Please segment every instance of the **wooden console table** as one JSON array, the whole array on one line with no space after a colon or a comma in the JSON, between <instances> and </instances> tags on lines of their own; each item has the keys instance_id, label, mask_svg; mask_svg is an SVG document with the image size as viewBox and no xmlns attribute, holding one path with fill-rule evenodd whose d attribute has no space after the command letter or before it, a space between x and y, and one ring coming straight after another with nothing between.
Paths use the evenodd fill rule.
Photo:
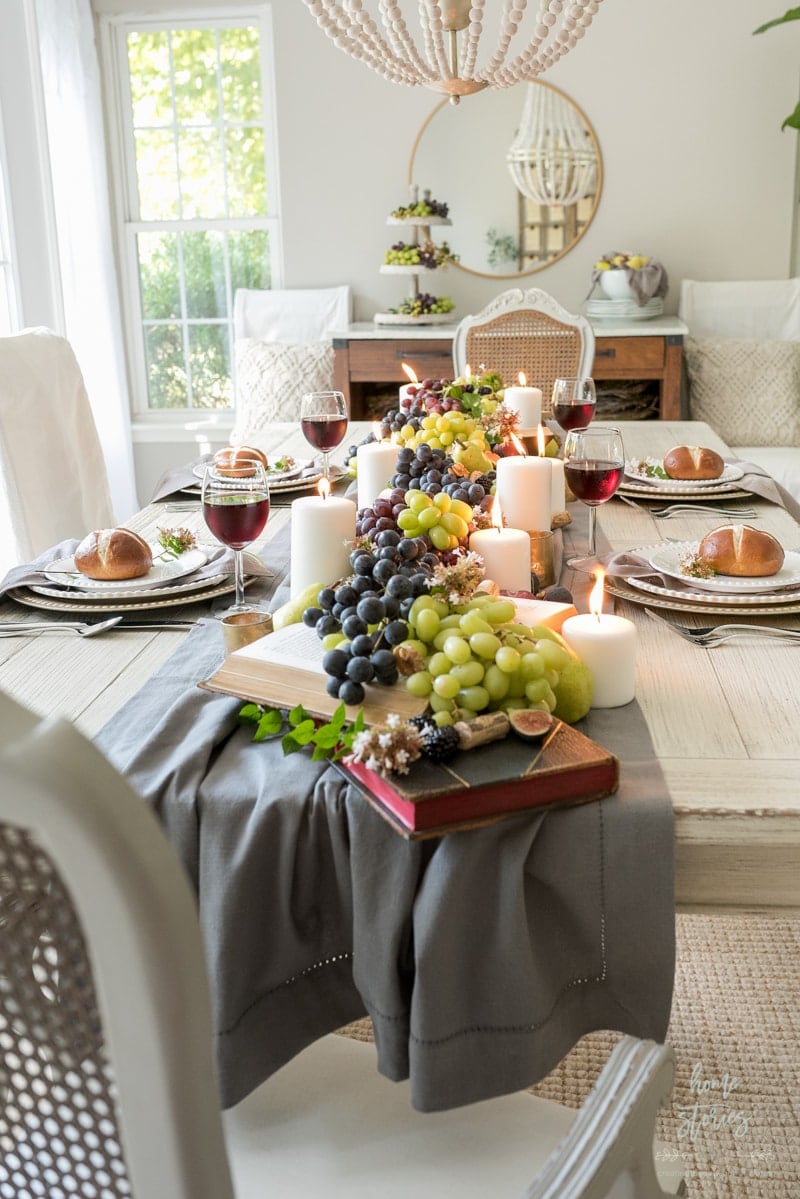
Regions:
<instances>
[{"instance_id":1,"label":"wooden console table","mask_svg":"<svg viewBox=\"0 0 800 1199\"><path fill-rule=\"evenodd\" d=\"M335 386L349 399L351 420L363 419L365 415L364 395L367 385L401 383L407 382L401 363L407 362L420 378L452 378L452 344L456 325L422 326L378 326L369 321L350 325L347 330L333 335L335 358ZM687 326L675 317L660 317L645 321L614 321L592 322L596 340L593 376L597 381L624 380L653 380L659 383L659 418L666 420L680 419L681 413L681 378L684 335L688 332Z\"/></svg>"}]
</instances>

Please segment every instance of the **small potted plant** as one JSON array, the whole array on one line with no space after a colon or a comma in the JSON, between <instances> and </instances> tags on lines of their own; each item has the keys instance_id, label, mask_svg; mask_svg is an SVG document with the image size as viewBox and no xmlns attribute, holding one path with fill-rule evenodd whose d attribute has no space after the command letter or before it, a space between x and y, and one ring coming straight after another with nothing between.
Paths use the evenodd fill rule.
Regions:
<instances>
[{"instance_id":1,"label":"small potted plant","mask_svg":"<svg viewBox=\"0 0 800 1199\"><path fill-rule=\"evenodd\" d=\"M664 297L668 288L668 279L666 271L662 264L650 256L617 252L603 256L595 262L592 275L592 287L590 295L598 283L606 297L613 300L634 300L641 307L655 297Z\"/></svg>"}]
</instances>

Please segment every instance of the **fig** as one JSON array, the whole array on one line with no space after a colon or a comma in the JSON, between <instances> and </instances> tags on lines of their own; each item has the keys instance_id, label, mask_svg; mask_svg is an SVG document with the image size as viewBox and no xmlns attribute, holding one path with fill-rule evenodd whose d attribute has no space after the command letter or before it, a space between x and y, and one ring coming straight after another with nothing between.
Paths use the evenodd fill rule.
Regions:
<instances>
[{"instance_id":1,"label":"fig","mask_svg":"<svg viewBox=\"0 0 800 1199\"><path fill-rule=\"evenodd\" d=\"M512 730L525 740L538 740L544 737L552 728L556 719L547 711L529 708L512 710L508 712L508 717Z\"/></svg>"}]
</instances>

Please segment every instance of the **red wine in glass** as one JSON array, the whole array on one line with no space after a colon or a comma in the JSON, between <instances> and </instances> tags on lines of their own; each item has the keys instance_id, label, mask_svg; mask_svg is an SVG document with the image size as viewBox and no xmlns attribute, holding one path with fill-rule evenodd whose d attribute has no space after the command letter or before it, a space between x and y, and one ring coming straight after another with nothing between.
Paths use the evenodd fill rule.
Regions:
<instances>
[{"instance_id":1,"label":"red wine in glass","mask_svg":"<svg viewBox=\"0 0 800 1199\"><path fill-rule=\"evenodd\" d=\"M557 378L554 382L552 396L552 406L555 419L563 430L568 431L578 428L584 428L589 425L595 413L596 405L596 392L593 379L587 376L572 378Z\"/></svg>"},{"instance_id":2,"label":"red wine in glass","mask_svg":"<svg viewBox=\"0 0 800 1199\"><path fill-rule=\"evenodd\" d=\"M336 391L311 393L304 395L301 401L300 423L302 432L310 445L321 452L323 461L323 474L329 478L329 452L344 441L348 423L348 416L346 402L343 393Z\"/></svg>"},{"instance_id":3,"label":"red wine in glass","mask_svg":"<svg viewBox=\"0 0 800 1199\"><path fill-rule=\"evenodd\" d=\"M588 426L592 419L595 409L595 404L588 402L583 403L557 403L554 408L554 417L556 421L564 431Z\"/></svg>"},{"instance_id":4,"label":"red wine in glass","mask_svg":"<svg viewBox=\"0 0 800 1199\"><path fill-rule=\"evenodd\" d=\"M268 496L259 498L233 493L206 496L203 505L204 518L209 529L217 539L235 550L241 550L253 541L263 532L269 516L270 504Z\"/></svg>"},{"instance_id":5,"label":"red wine in glass","mask_svg":"<svg viewBox=\"0 0 800 1199\"><path fill-rule=\"evenodd\" d=\"M598 460L577 460L573 459L565 463L565 479L576 498L589 505L602 503L611 498L618 488L622 478L623 468L620 463Z\"/></svg>"},{"instance_id":6,"label":"red wine in glass","mask_svg":"<svg viewBox=\"0 0 800 1199\"><path fill-rule=\"evenodd\" d=\"M348 423L346 418L333 415L318 415L301 418L301 429L307 441L318 450L327 452L337 447L344 439Z\"/></svg>"},{"instance_id":7,"label":"red wine in glass","mask_svg":"<svg viewBox=\"0 0 800 1199\"><path fill-rule=\"evenodd\" d=\"M565 480L575 497L589 507L589 542L587 556L593 558L596 553L596 513L598 505L610 500L622 481L625 459L623 443L619 429L606 426L592 426L573 429L567 432L564 443L564 464ZM568 565L574 566L582 563L582 558L569 558Z\"/></svg>"},{"instance_id":8,"label":"red wine in glass","mask_svg":"<svg viewBox=\"0 0 800 1199\"><path fill-rule=\"evenodd\" d=\"M215 537L234 551L235 582L235 602L228 611L232 613L246 611L248 607L244 598L243 549L260 536L266 526L270 510L269 490L263 462L246 460L236 467L235 477L218 469L218 464L210 463L206 469L202 487L202 508L206 525Z\"/></svg>"}]
</instances>

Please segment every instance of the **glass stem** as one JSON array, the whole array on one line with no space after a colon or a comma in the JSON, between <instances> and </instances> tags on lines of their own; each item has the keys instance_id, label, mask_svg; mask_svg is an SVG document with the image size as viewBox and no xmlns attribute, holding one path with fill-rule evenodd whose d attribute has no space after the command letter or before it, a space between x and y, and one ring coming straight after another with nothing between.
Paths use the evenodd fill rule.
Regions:
<instances>
[{"instance_id":1,"label":"glass stem","mask_svg":"<svg viewBox=\"0 0 800 1199\"><path fill-rule=\"evenodd\" d=\"M595 556L596 550L596 507L593 505L589 507L589 535L588 556Z\"/></svg>"},{"instance_id":2,"label":"glass stem","mask_svg":"<svg viewBox=\"0 0 800 1199\"><path fill-rule=\"evenodd\" d=\"M327 479L329 478L329 467L328 463L329 455L328 451L322 451L322 469L324 477Z\"/></svg>"},{"instance_id":3,"label":"glass stem","mask_svg":"<svg viewBox=\"0 0 800 1199\"><path fill-rule=\"evenodd\" d=\"M244 582L243 559L243 552L240 548L234 551L235 569L235 602L236 606L244 606Z\"/></svg>"}]
</instances>

